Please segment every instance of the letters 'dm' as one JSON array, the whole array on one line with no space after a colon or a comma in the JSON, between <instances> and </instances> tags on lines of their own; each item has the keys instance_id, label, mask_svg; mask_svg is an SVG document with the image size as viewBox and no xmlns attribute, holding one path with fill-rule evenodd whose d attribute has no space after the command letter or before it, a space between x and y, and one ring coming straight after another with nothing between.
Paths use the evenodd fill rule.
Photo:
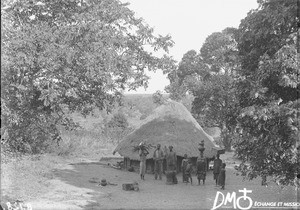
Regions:
<instances>
[{"instance_id":1,"label":"letters 'dm'","mask_svg":"<svg viewBox=\"0 0 300 210\"><path fill-rule=\"evenodd\" d=\"M243 195L237 198L236 197L236 193L234 192L230 193L228 192L225 198L224 194L221 192L217 191L217 193L214 201L212 210L214 210L222 206L222 205L226 205L228 203L233 203L233 208L236 209L236 207L237 207L242 210L246 210L251 208L253 204L253 203L252 199L248 196L247 197L247 193L251 193L253 191L251 190L247 190L245 187L243 190L239 190L239 192L243 192ZM247 207L242 207L240 204L240 199L247 200L248 200L249 204ZM217 205L217 204L220 194L222 197L221 203Z\"/></svg>"}]
</instances>

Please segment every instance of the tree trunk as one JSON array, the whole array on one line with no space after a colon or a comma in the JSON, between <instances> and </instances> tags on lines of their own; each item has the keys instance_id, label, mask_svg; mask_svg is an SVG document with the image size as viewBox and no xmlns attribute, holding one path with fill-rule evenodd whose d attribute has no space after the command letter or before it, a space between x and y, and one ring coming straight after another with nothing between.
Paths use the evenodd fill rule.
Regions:
<instances>
[{"instance_id":1,"label":"tree trunk","mask_svg":"<svg viewBox=\"0 0 300 210\"><path fill-rule=\"evenodd\" d=\"M226 151L230 152L231 150L231 139L230 135L228 135L224 136L224 138L223 143Z\"/></svg>"}]
</instances>

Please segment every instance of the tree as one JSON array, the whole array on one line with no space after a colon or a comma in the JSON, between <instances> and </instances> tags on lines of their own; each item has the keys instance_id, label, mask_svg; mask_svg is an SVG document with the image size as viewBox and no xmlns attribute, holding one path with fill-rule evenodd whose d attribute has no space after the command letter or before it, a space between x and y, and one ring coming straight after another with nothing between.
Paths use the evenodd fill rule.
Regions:
<instances>
[{"instance_id":1,"label":"tree","mask_svg":"<svg viewBox=\"0 0 300 210\"><path fill-rule=\"evenodd\" d=\"M237 124L236 118L239 112L238 99L236 96L236 88L237 72L240 67L240 63L238 57L238 52L236 38L237 30L233 28L227 28L220 32L215 32L208 36L200 50L200 56L202 59L202 66L205 65L208 73L198 84L193 86L193 94L195 98L192 105L192 113L202 122L204 127L218 126L221 130L221 140L224 146L227 151L231 150L231 145L234 139L235 132L235 128Z\"/></svg>"},{"instance_id":2,"label":"tree","mask_svg":"<svg viewBox=\"0 0 300 210\"><path fill-rule=\"evenodd\" d=\"M244 78L240 85L248 88L243 88L243 93L240 98L243 107L253 104L262 103L267 100L259 100L259 98L251 97L258 91L253 89L253 86L262 86L268 89L268 97L272 100L271 98L280 98L285 102L292 100L294 100L296 95L299 94L299 89L288 86L280 85L279 80L285 73L280 76L277 73L283 69L275 68L275 72L269 70L268 72L260 71L259 65L263 63L265 59L275 60L274 56L279 54L277 52L284 46L292 42L291 35L297 33L297 25L299 21L297 14L297 0L286 1L280 0L260 0L260 9L252 11L246 18L242 20L239 29L239 36L238 47L241 60L241 71L239 72ZM259 77L264 74L263 78ZM256 84L258 81L261 85ZM297 73L294 70L293 73Z\"/></svg>"},{"instance_id":3,"label":"tree","mask_svg":"<svg viewBox=\"0 0 300 210\"><path fill-rule=\"evenodd\" d=\"M221 130L221 141L226 150L230 152L234 134L235 132L235 128L237 124L236 118L239 113L238 100L236 96L235 80L232 76L225 74L217 74L211 76L209 80L204 81L200 83L194 87L193 96L194 94L195 98L192 104L192 112L195 117L201 121L203 126L208 127L213 127L218 126Z\"/></svg>"},{"instance_id":4,"label":"tree","mask_svg":"<svg viewBox=\"0 0 300 210\"><path fill-rule=\"evenodd\" d=\"M152 95L152 99L154 104L158 105L162 105L164 102L164 98L161 92L162 91L157 90L159 91L157 91L153 94Z\"/></svg>"},{"instance_id":5,"label":"tree","mask_svg":"<svg viewBox=\"0 0 300 210\"><path fill-rule=\"evenodd\" d=\"M170 85L166 87L166 92L170 93L170 97L171 99L179 101L186 96L187 92L191 92L193 88L194 84L198 83L200 81L201 77L204 78L209 74L207 66L203 64L202 59L197 53L196 51L192 50L191 50L184 54L182 59L178 65L178 66L174 68L168 73L168 77L170 81Z\"/></svg>"},{"instance_id":6,"label":"tree","mask_svg":"<svg viewBox=\"0 0 300 210\"><path fill-rule=\"evenodd\" d=\"M123 113L119 112L117 113L115 113L110 121L108 122L106 126L110 128L119 128L123 130L126 130L124 129L128 128L129 124L126 117Z\"/></svg>"},{"instance_id":7,"label":"tree","mask_svg":"<svg viewBox=\"0 0 300 210\"><path fill-rule=\"evenodd\" d=\"M127 5L115 0L92 0L88 1L76 0L58 1L34 0L30 1L18 0L1 2L2 8L1 14L3 21L2 33L1 84L2 127L6 128L9 138L5 143L15 150L23 150L25 143L34 146L38 141L42 143L49 139L59 139L59 132L56 125L61 124L70 129L74 127L71 119L67 117L66 111L79 111L83 114L87 114L96 107L109 110L112 105L121 98L121 93L124 88L135 89L140 86L147 86L148 77L144 74L145 69L152 71L159 69L167 70L174 61L167 56L158 57L145 49L149 46L155 51L162 49L166 52L174 44L170 36L153 36L153 29L134 16L134 12L128 9Z\"/></svg>"},{"instance_id":8,"label":"tree","mask_svg":"<svg viewBox=\"0 0 300 210\"><path fill-rule=\"evenodd\" d=\"M220 32L216 32L207 37L198 55L196 51L191 50L185 53L177 68L172 71L168 74L170 84L166 89L170 94L170 98L177 100L183 100L188 92L192 94L194 98L192 103L191 112L203 127L219 126L222 131L222 142L227 150L231 150L231 145L235 131L235 127L237 123L236 118L239 112L238 99L235 94L236 90L236 86L237 72L240 67L237 45L237 29L233 28L227 28Z\"/></svg>"},{"instance_id":9,"label":"tree","mask_svg":"<svg viewBox=\"0 0 300 210\"><path fill-rule=\"evenodd\" d=\"M122 139L125 136L129 133L132 132L132 128L129 125L127 118L121 110L118 110L118 112L114 113L111 119L106 123L104 125L103 133L106 137L108 139L114 143L119 143Z\"/></svg>"},{"instance_id":10,"label":"tree","mask_svg":"<svg viewBox=\"0 0 300 210\"><path fill-rule=\"evenodd\" d=\"M269 0L261 0L259 9L252 11L241 23L239 29L240 38L238 44L241 60L241 75L239 87L239 91L240 105L244 108L238 118L240 126L241 137L235 146L238 157L242 159L242 163L238 168L246 178L252 179L258 176L272 176L275 181L281 185L299 185L296 176L300 172L299 163L299 133L300 125L299 116L300 112L299 105L300 88L299 73L299 46L297 42L299 35L297 11L296 0L287 1Z\"/></svg>"},{"instance_id":11,"label":"tree","mask_svg":"<svg viewBox=\"0 0 300 210\"><path fill-rule=\"evenodd\" d=\"M208 36L205 41L200 50L201 56L204 62L209 68L210 72L218 73L222 72L226 74L233 74L237 71L240 66L240 64L238 61L237 37L238 36L236 28L227 28L220 32L215 32Z\"/></svg>"}]
</instances>

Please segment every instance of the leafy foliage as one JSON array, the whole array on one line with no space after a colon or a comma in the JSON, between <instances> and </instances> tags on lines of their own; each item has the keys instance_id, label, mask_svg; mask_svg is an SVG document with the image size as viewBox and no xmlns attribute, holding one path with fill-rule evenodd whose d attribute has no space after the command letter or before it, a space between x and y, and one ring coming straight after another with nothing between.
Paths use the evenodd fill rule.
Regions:
<instances>
[{"instance_id":1,"label":"leafy foliage","mask_svg":"<svg viewBox=\"0 0 300 210\"><path fill-rule=\"evenodd\" d=\"M238 103L238 99L235 94L236 90L237 71L240 67L237 45L237 29L233 28L227 28L220 32L216 32L208 36L200 50L199 54L193 50L188 51L183 57L179 64L177 69L175 69L168 74L170 84L166 89L170 94L170 98L176 100L183 100L186 96L188 92L193 94L194 98L191 109L192 113L202 126L207 127L217 126L222 129L222 141L227 150L231 150L231 144L234 138L235 127L237 123L236 118L239 112Z\"/></svg>"},{"instance_id":2,"label":"leafy foliage","mask_svg":"<svg viewBox=\"0 0 300 210\"><path fill-rule=\"evenodd\" d=\"M139 145L133 146L133 152L139 152L137 151L142 150L149 154L149 150L152 148L154 148L156 147L150 144L149 144L144 143Z\"/></svg>"},{"instance_id":3,"label":"leafy foliage","mask_svg":"<svg viewBox=\"0 0 300 210\"><path fill-rule=\"evenodd\" d=\"M260 2L260 9L255 10L248 14L246 18L242 20L239 29L239 37L238 46L242 67L240 74L245 78L240 84L244 87L240 98L242 107L259 103L262 104L273 99L280 98L285 102L295 100L296 95L299 95L299 88L293 87L286 85L282 85L282 79L289 77L289 74L296 76L299 69L292 66L298 64L295 61L297 54L294 54L297 47L295 43L299 34L297 25L299 21L297 14L297 0L286 1L278 0L266 0ZM263 91L261 87L265 88L268 99L264 98L253 97L253 94ZM284 63L283 55L289 57ZM286 68L289 64L293 68ZM270 65L272 62L273 66Z\"/></svg>"},{"instance_id":4,"label":"leafy foliage","mask_svg":"<svg viewBox=\"0 0 300 210\"><path fill-rule=\"evenodd\" d=\"M225 74L218 74L216 75L212 75L209 80L204 81L198 85L195 89L193 93L195 98L192 104L192 112L194 116L199 119L200 118L204 123L205 127L213 127L218 126L221 130L222 140L223 146L225 146L226 150L230 150L233 138L231 136L234 134L237 123L236 118L239 113L238 101L235 92L235 83L234 79L230 76Z\"/></svg>"},{"instance_id":5,"label":"leafy foliage","mask_svg":"<svg viewBox=\"0 0 300 210\"><path fill-rule=\"evenodd\" d=\"M182 59L178 65L178 67L173 69L172 71L168 73L168 77L170 81L170 85L166 87L166 91L170 93L170 98L178 101L182 99L186 96L187 92L191 92L193 88L194 84L198 83L201 79L202 78L206 78L209 74L209 72L207 66L202 62L202 58L198 55L196 51L192 50L191 50L184 54Z\"/></svg>"},{"instance_id":6,"label":"leafy foliage","mask_svg":"<svg viewBox=\"0 0 300 210\"><path fill-rule=\"evenodd\" d=\"M127 4L123 4L116 0L86 1L55 1L36 0L30 1L3 1L1 14L3 21L2 33L1 84L2 127L8 130L8 140L2 143L10 145L13 150L22 150L26 144L35 147L35 145L50 140L59 138L58 123L73 130L76 126L66 114L67 111L81 111L85 116L96 107L109 110L115 102L121 99L121 92L124 88L135 89L140 86L147 86L148 77L144 73L145 68L151 71L159 69L168 69L173 61L165 55L158 57L146 50L146 46L156 51L161 49L167 52L173 44L170 36L153 36L153 29L134 16L134 12L128 9Z\"/></svg>"},{"instance_id":7,"label":"leafy foliage","mask_svg":"<svg viewBox=\"0 0 300 210\"><path fill-rule=\"evenodd\" d=\"M233 138L235 142L234 146L238 157L244 162L237 169L246 177L250 179L260 176L272 176L279 185L298 185L296 174L300 174L299 163L300 136L299 113L300 84L299 77L300 71L299 60L300 50L298 41L300 32L298 28L300 20L297 11L299 12L299 1L295 0L286 1L282 0L259 0L259 8L249 12L246 18L242 20L239 29L227 28L221 32L216 32L207 37L198 55L193 49L185 54L177 69L172 71L168 74L171 84L166 88L173 98L180 100L189 90L194 96L192 111L202 126L219 126L222 130L223 143L228 149ZM238 138L236 131L240 134Z\"/></svg>"},{"instance_id":8,"label":"leafy foliage","mask_svg":"<svg viewBox=\"0 0 300 210\"><path fill-rule=\"evenodd\" d=\"M237 29L233 28L227 28L220 32L215 32L210 35L206 38L205 42L202 46L200 51L203 61L209 68L210 72L214 72L218 73L223 72L227 74L231 74L235 72L239 69L240 63L236 61L238 60L237 37Z\"/></svg>"},{"instance_id":9,"label":"leafy foliage","mask_svg":"<svg viewBox=\"0 0 300 210\"><path fill-rule=\"evenodd\" d=\"M299 59L299 47L295 41L299 39L299 30L297 26L299 19L296 14L297 12L296 0L286 1L269 0L267 1L260 1L260 9L252 11L241 23L239 30L240 38L238 47L241 57L242 68L240 74L242 75L239 87L240 106L244 107L238 119L240 124L241 134L241 138L235 147L237 154L243 161L239 169L245 176L251 179L260 176L268 175L273 177L276 182L282 185L298 185L296 174L300 173L299 162L299 98L300 94L299 89L300 85L299 80L299 64L296 59Z\"/></svg>"},{"instance_id":10,"label":"leafy foliage","mask_svg":"<svg viewBox=\"0 0 300 210\"><path fill-rule=\"evenodd\" d=\"M122 129L126 129L129 125L129 124L124 114L119 112L115 114L114 114L112 118L106 125L107 127L111 127L113 128L117 127Z\"/></svg>"},{"instance_id":11,"label":"leafy foliage","mask_svg":"<svg viewBox=\"0 0 300 210\"><path fill-rule=\"evenodd\" d=\"M132 131L132 129L129 125L128 121L125 115L121 112L118 112L113 115L113 117L106 123L105 124L103 130L103 134L104 134L106 138L110 139L113 143L119 143L122 139L125 136Z\"/></svg>"},{"instance_id":12,"label":"leafy foliage","mask_svg":"<svg viewBox=\"0 0 300 210\"><path fill-rule=\"evenodd\" d=\"M299 147L299 128L300 122L299 117L300 111L300 100L294 102L290 102L279 106L276 104L271 103L263 107L251 106L244 110L243 114L241 114L240 119L243 136L235 145L238 156L244 161L239 168L245 176L251 179L261 175L272 176L279 184L286 185L290 184L294 185L297 178L296 177L300 170L298 162L300 158ZM250 162L250 166L246 164Z\"/></svg>"},{"instance_id":13,"label":"leafy foliage","mask_svg":"<svg viewBox=\"0 0 300 210\"><path fill-rule=\"evenodd\" d=\"M156 91L152 96L152 97L154 104L160 105L163 104L164 100L163 96L161 92L162 91Z\"/></svg>"},{"instance_id":14,"label":"leafy foliage","mask_svg":"<svg viewBox=\"0 0 300 210\"><path fill-rule=\"evenodd\" d=\"M130 109L135 111L139 111L142 115L142 116L146 117L154 110L156 106L153 101L153 95L149 94L129 94L124 96L124 106Z\"/></svg>"},{"instance_id":15,"label":"leafy foliage","mask_svg":"<svg viewBox=\"0 0 300 210\"><path fill-rule=\"evenodd\" d=\"M218 126L221 130L221 140L226 150L231 150L231 144L234 138L235 132L235 127L237 123L236 118L239 112L238 99L236 96L236 88L237 72L240 68L240 64L238 58L238 54L236 38L236 29L232 28L227 28L220 32L216 32L208 36L200 50L200 54L197 56L202 58L202 66L205 66L207 74L201 77L201 81L194 85L192 91L195 98L192 105L192 113L202 122L205 127Z\"/></svg>"}]
</instances>

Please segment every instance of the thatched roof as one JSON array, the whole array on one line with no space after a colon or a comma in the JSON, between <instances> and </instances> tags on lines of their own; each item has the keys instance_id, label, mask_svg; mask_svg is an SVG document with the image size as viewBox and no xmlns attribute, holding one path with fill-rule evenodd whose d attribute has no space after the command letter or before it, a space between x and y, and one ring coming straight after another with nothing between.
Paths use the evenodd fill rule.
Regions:
<instances>
[{"instance_id":1,"label":"thatched roof","mask_svg":"<svg viewBox=\"0 0 300 210\"><path fill-rule=\"evenodd\" d=\"M151 115L146 118L136 129L122 140L116 148L114 152L118 152L122 156L137 160L139 159L138 152L133 152L133 148L143 141L144 142L155 146L159 143L162 148L172 145L175 151L178 156L184 156L185 153L190 157L196 157L200 154L198 149L200 141L204 140L204 148L205 146L204 156L210 158L214 156L220 148L212 142L214 142L213 138L206 133L197 122L183 104L168 99L164 104L156 108ZM150 154L146 157L149 159L153 157L154 148L149 150Z\"/></svg>"}]
</instances>

